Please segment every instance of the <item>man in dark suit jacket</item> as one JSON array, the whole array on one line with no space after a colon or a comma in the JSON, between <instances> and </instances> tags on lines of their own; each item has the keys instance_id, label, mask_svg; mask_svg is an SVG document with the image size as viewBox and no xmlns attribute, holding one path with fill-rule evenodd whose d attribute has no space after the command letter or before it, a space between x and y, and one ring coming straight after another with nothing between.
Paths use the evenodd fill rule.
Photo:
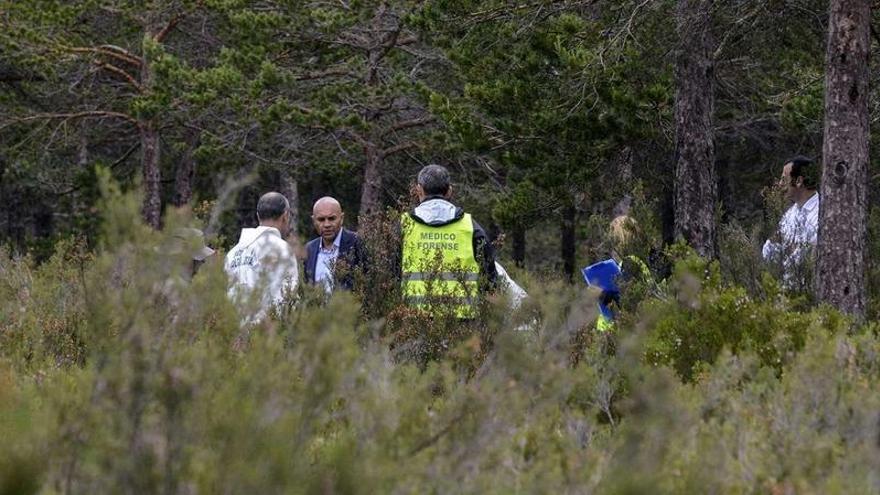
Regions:
<instances>
[{"instance_id":1,"label":"man in dark suit jacket","mask_svg":"<svg viewBox=\"0 0 880 495\"><path fill-rule=\"evenodd\" d=\"M342 227L344 216L340 203L332 197L323 197L314 204L312 218L318 237L308 242L306 246L307 256L304 269L306 283L322 284L328 292L338 288L352 290L354 283L354 271L364 263L364 252L362 242L356 233ZM341 260L347 266L342 271L342 276L337 278L336 264Z\"/></svg>"}]
</instances>

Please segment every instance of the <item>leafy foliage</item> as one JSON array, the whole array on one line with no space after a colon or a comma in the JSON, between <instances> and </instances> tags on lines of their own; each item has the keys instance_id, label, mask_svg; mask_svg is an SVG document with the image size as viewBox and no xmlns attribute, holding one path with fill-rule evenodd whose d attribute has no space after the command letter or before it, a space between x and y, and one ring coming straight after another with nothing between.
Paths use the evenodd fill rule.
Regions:
<instances>
[{"instance_id":1,"label":"leafy foliage","mask_svg":"<svg viewBox=\"0 0 880 495\"><path fill-rule=\"evenodd\" d=\"M483 319L493 338L467 338L426 364L383 337L392 323L363 318L365 312L350 295L338 294L325 305L301 304L254 328L240 328L236 311L227 300L220 260L208 261L190 283L183 276L188 261L164 254L162 236L140 224L138 200L107 185L101 248L93 256L68 244L50 261L36 268L29 260L2 257L0 390L3 438L0 489L4 493L117 491L134 487L139 491L358 492L419 491L493 492L534 491L625 493L647 490L672 494L696 490L756 492L813 489L826 493L865 492L877 489L874 477L877 395L880 346L870 327L847 335L848 323L831 311L793 312L778 292L768 301L752 301L742 289L723 285L717 267L692 256L680 256L665 299L649 296L635 304L639 314L625 313L615 336L591 336L576 367L570 364L572 335L593 320L591 298L556 283L532 282L526 306L513 319L505 306L489 307ZM466 326L411 327L420 332L472 332ZM165 219L169 226L185 224L192 220L176 214Z\"/></svg>"},{"instance_id":2,"label":"leafy foliage","mask_svg":"<svg viewBox=\"0 0 880 495\"><path fill-rule=\"evenodd\" d=\"M669 292L663 299L648 299L640 310L643 321L652 321L649 341L646 345L646 355L649 362L659 365L670 365L684 380L692 380L702 368L715 362L724 350L737 353L748 349L757 357L761 365L781 372L785 364L803 348L808 336L827 330L831 335L845 332L850 324L838 315L825 309L817 309L801 312L788 300L775 280L765 273L763 277L763 289L760 297L751 297L743 287L723 285L718 263L705 261L691 253L676 262L671 278L667 281Z\"/></svg>"},{"instance_id":3,"label":"leafy foliage","mask_svg":"<svg viewBox=\"0 0 880 495\"><path fill-rule=\"evenodd\" d=\"M0 2L0 240L0 312L0 493L278 493L473 493L871 493L880 491L876 474L880 369L877 323L856 323L779 285L777 272L757 260L758 244L774 230L782 205L763 190L785 156L820 152L825 5L823 1L715 2L717 104L715 119L723 223L720 261L710 263L677 248L659 252L669 222L673 30L669 23L673 2L434 0L422 2L188 0ZM371 271L357 274L358 291L331 297L307 287L260 326L244 328L228 299L219 255L190 279L189 262L162 249L175 226L198 225L222 248L252 219L256 191L282 189L302 208L325 193L339 196L350 215L406 204L413 172L427 162L445 162L454 170L456 198L491 230L534 245L522 262L545 271L508 268L531 294L518 311L499 293L488 300L479 322L427 321L402 307L392 244L395 210L357 219L370 249ZM595 295L548 274L557 261L554 223L562 220L581 262L620 253L645 260L652 273L626 280L615 334L595 333ZM160 173L152 179L165 209L163 232L139 222L139 189L144 128L156 131ZM627 198L635 227L627 246L615 245L606 228ZM877 252L880 218L875 210L869 225L869 252ZM880 288L880 272L875 259L868 264L869 285ZM309 221L301 214L297 228L304 235ZM880 311L875 293L868 316Z\"/></svg>"}]
</instances>

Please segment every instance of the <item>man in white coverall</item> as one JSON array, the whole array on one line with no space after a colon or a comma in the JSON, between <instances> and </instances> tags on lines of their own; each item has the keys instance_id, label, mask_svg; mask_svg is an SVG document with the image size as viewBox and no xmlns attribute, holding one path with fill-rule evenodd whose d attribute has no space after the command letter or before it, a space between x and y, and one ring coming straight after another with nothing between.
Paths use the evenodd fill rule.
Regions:
<instances>
[{"instance_id":1,"label":"man in white coverall","mask_svg":"<svg viewBox=\"0 0 880 495\"><path fill-rule=\"evenodd\" d=\"M245 323L255 323L263 319L271 308L283 301L285 294L295 291L299 280L297 260L291 247L283 238L289 229L289 201L278 192L268 192L259 199L257 206L258 227L242 229L238 244L230 250L226 257L224 268L230 279L228 296L243 308L244 319Z\"/></svg>"}]
</instances>

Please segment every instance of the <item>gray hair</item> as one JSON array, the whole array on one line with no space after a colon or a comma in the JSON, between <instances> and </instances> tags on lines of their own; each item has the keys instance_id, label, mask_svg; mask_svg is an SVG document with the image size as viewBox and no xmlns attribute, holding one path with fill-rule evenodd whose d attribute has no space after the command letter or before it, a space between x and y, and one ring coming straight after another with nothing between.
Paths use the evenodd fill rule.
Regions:
<instances>
[{"instance_id":1,"label":"gray hair","mask_svg":"<svg viewBox=\"0 0 880 495\"><path fill-rule=\"evenodd\" d=\"M417 177L417 181L426 195L446 195L449 191L451 179L449 171L443 166L434 164L430 164L422 168Z\"/></svg>"},{"instance_id":2,"label":"gray hair","mask_svg":"<svg viewBox=\"0 0 880 495\"><path fill-rule=\"evenodd\" d=\"M289 208L289 203L286 197L279 193L275 192L270 192L261 196L257 205L257 216L260 221L279 219Z\"/></svg>"}]
</instances>

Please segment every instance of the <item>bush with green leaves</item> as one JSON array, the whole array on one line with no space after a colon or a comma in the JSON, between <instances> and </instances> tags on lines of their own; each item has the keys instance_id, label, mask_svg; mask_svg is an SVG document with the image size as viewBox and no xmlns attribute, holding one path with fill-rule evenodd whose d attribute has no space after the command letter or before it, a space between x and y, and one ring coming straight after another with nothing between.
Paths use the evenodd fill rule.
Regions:
<instances>
[{"instance_id":1,"label":"bush with green leaves","mask_svg":"<svg viewBox=\"0 0 880 495\"><path fill-rule=\"evenodd\" d=\"M754 352L763 365L781 371L786 362L804 347L808 335L820 330L835 334L846 330L851 323L838 313L826 308L816 308L803 311L796 310L776 280L767 273L763 274L760 295L754 296L741 286L729 285L722 282L720 266L717 261L709 262L688 251L679 254L671 277L665 284L669 292L662 297L645 299L634 319L650 328L646 351L647 361L654 365L669 365L685 380L692 380L702 366L711 365L725 349L735 353L746 350Z\"/></svg>"},{"instance_id":2,"label":"bush with green leaves","mask_svg":"<svg viewBox=\"0 0 880 495\"><path fill-rule=\"evenodd\" d=\"M25 260L0 257L4 277L0 313L0 493L615 493L871 493L880 489L876 475L880 373L880 344L871 324L850 334L840 331L846 322L828 310L800 313L786 309L786 299L777 291L772 301L751 301L740 288L721 286L717 268L691 257L679 262L666 299L648 296L637 315L626 313L617 334L591 336L576 366L570 360L572 337L596 318L592 295L563 283L526 280L530 296L519 316L500 304L490 305L482 318L492 340L464 339L445 354L424 363L399 358L390 347L385 320L366 315L352 294L336 294L325 304L299 302L256 326L243 328L235 307L226 300L226 283L219 258L206 263L190 283L178 275L187 262L160 251L165 236L138 223L138 200L112 193L104 214L104 240L93 255L67 249L39 268ZM174 212L165 219L170 230L191 220ZM669 343L675 335L693 338L677 348ZM660 349L669 354L665 361L649 359Z\"/></svg>"}]
</instances>

